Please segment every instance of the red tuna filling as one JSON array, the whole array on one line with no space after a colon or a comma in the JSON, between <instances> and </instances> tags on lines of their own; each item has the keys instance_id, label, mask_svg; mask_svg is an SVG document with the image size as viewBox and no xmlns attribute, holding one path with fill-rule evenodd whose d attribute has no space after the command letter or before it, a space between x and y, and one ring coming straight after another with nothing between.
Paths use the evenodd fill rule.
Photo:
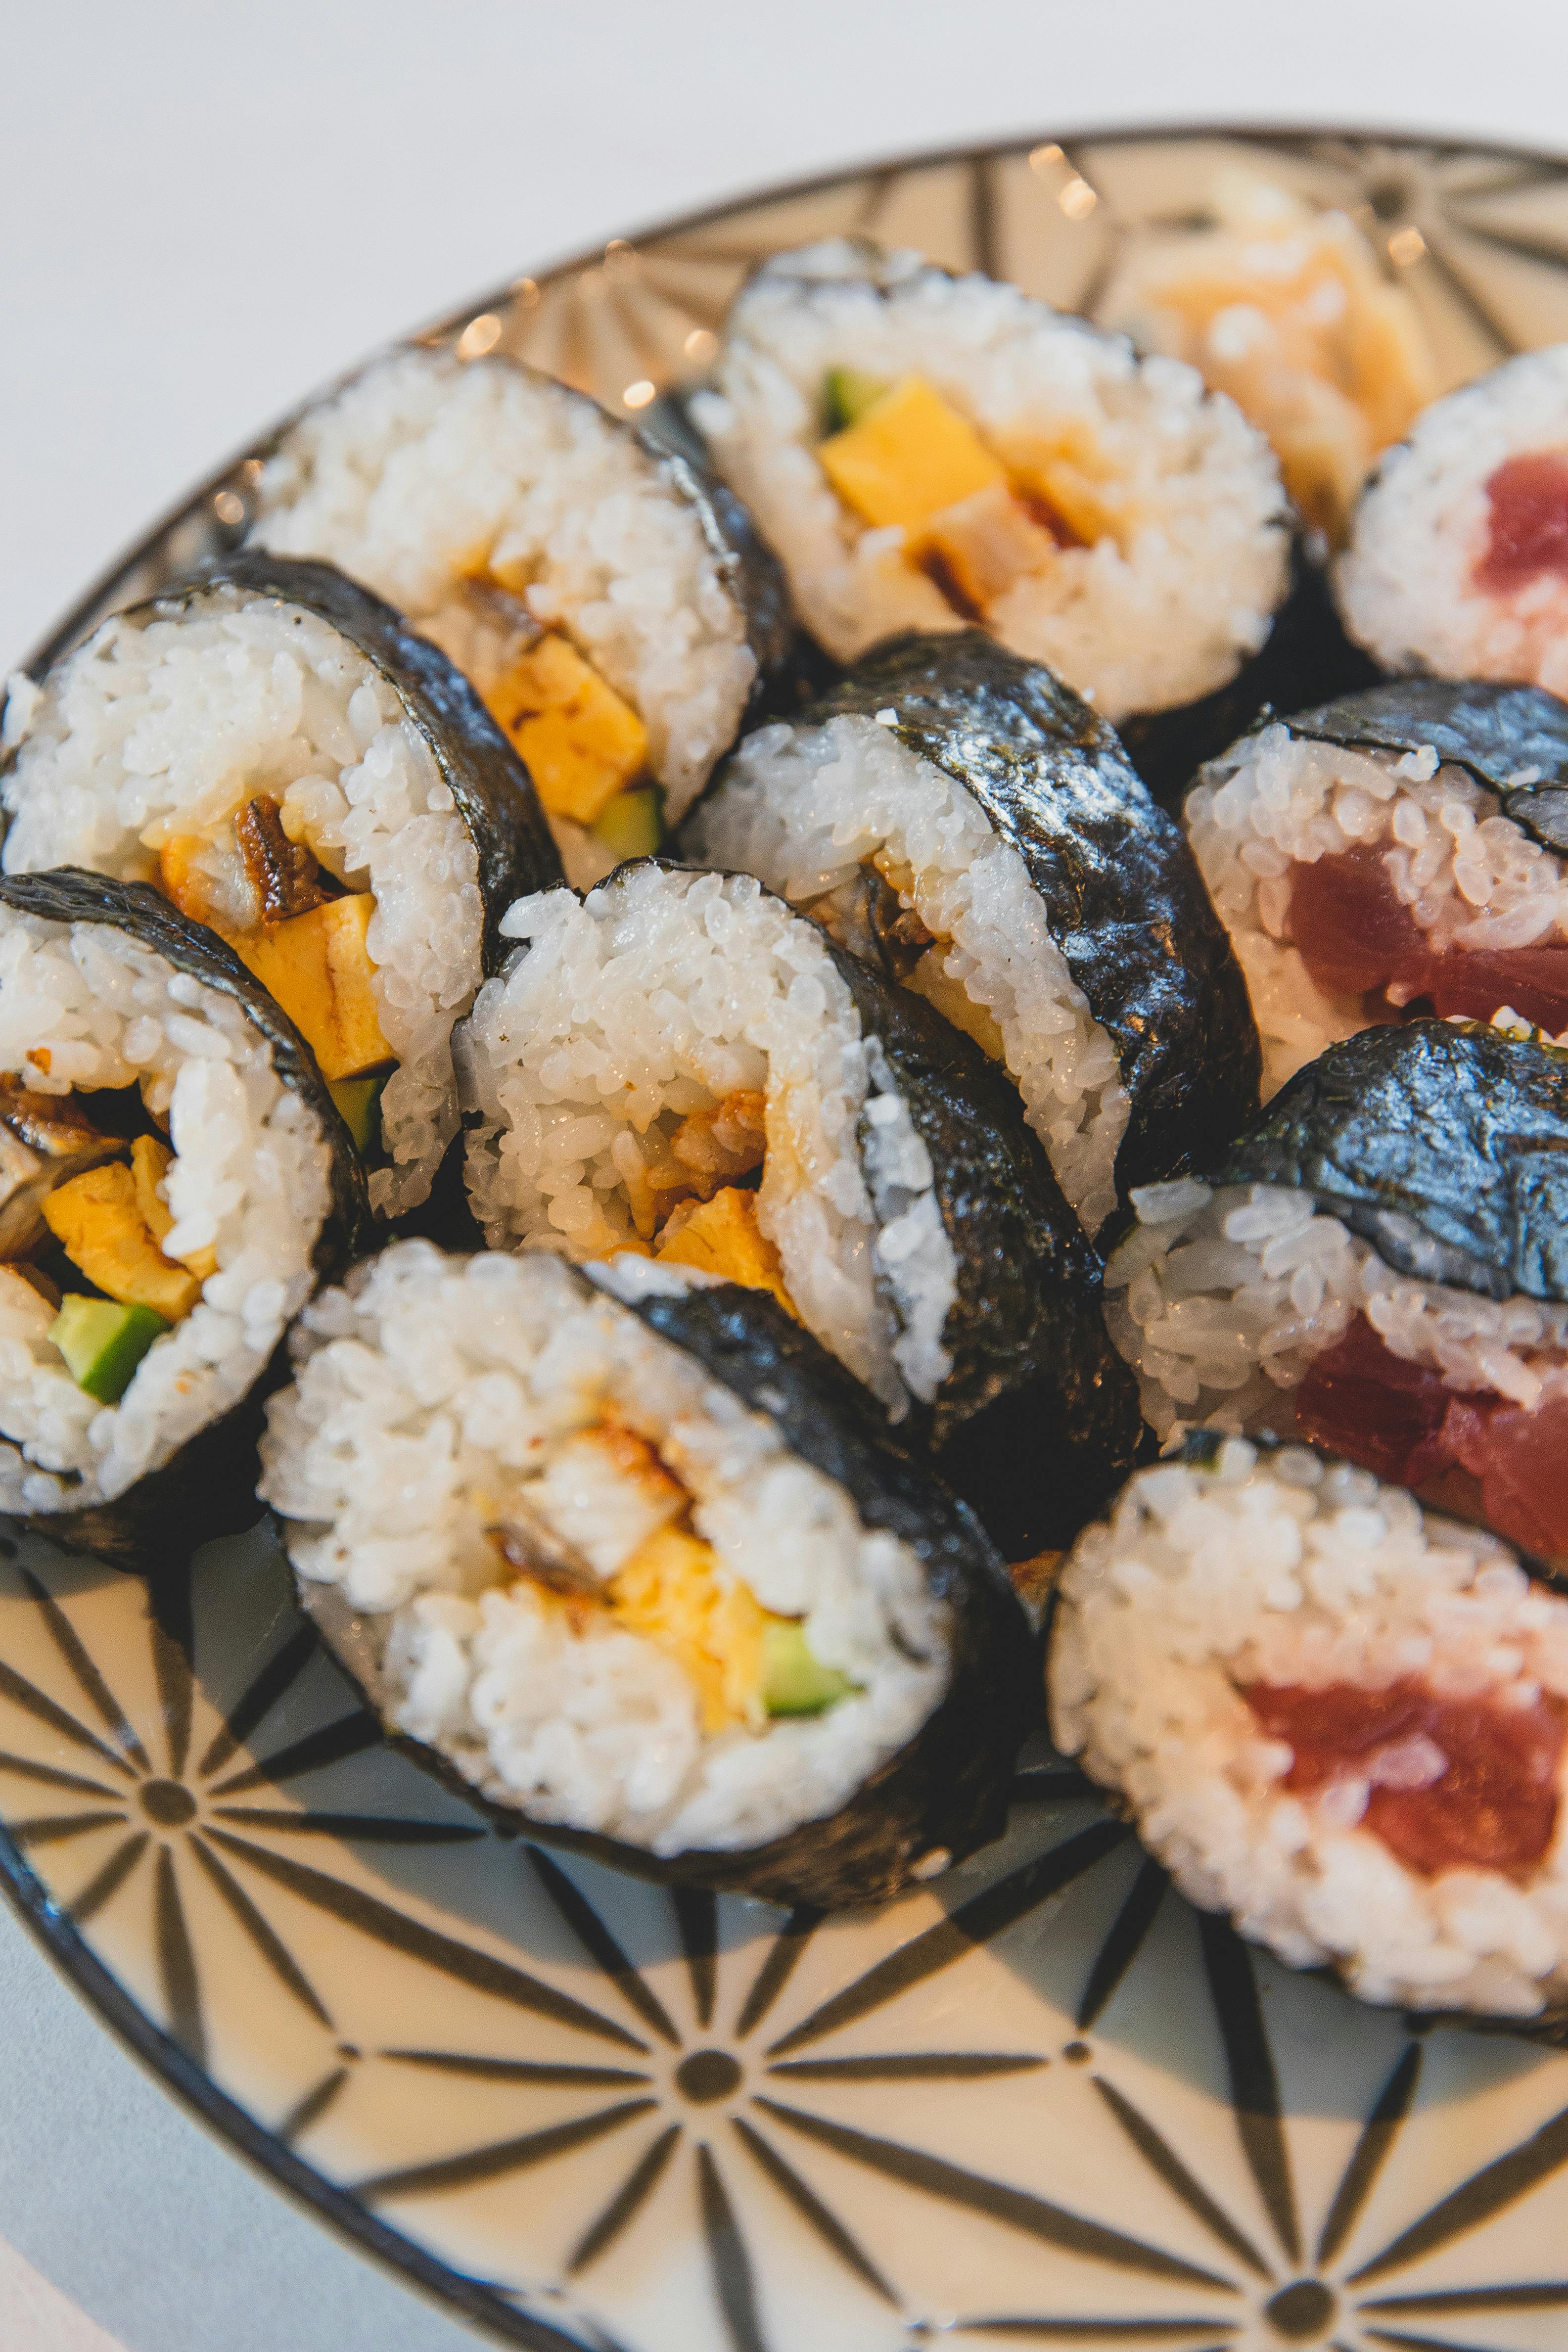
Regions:
<instances>
[{"instance_id":1,"label":"red tuna filling","mask_svg":"<svg viewBox=\"0 0 1568 2352\"><path fill-rule=\"evenodd\" d=\"M1568 945L1477 950L1456 947L1436 953L1394 887L1380 850L1360 847L1296 866L1291 886L1289 930L1316 986L1331 994L1363 995L1397 987L1406 1003L1417 998L1428 1001L1440 1019L1454 1015L1485 1021L1505 1004L1554 1036L1568 1027ZM1384 1017L1397 1017L1398 1008L1390 1008Z\"/></svg>"},{"instance_id":2,"label":"red tuna filling","mask_svg":"<svg viewBox=\"0 0 1568 2352\"><path fill-rule=\"evenodd\" d=\"M1480 1483L1482 1512L1489 1525L1506 1538L1547 1558L1568 1554L1568 1396L1557 1395L1531 1412L1491 1391L1456 1393L1431 1367L1410 1362L1389 1350L1364 1316L1357 1315L1339 1339L1312 1361L1294 1394L1296 1431L1306 1441L1364 1466L1384 1479L1415 1488L1431 1484L1459 1468Z\"/></svg>"},{"instance_id":3,"label":"red tuna filling","mask_svg":"<svg viewBox=\"0 0 1568 2352\"><path fill-rule=\"evenodd\" d=\"M1373 1785L1363 1822L1405 1865L1425 1875L1457 1867L1490 1868L1521 1878L1539 1864L1552 1842L1558 1812L1557 1773L1563 1743L1565 1709L1556 1699L1541 1697L1528 1706L1503 1706L1494 1698L1441 1698L1411 1679L1381 1689L1251 1685L1242 1692L1264 1732L1290 1745L1295 1754L1284 1786L1309 1794L1336 1780L1376 1773L1379 1752L1424 1734L1447 1759L1443 1772L1419 1788Z\"/></svg>"},{"instance_id":4,"label":"red tuna filling","mask_svg":"<svg viewBox=\"0 0 1568 2352\"><path fill-rule=\"evenodd\" d=\"M1473 572L1477 586L1488 593L1504 593L1552 572L1568 577L1568 454L1540 451L1510 458L1495 470L1485 485L1490 511L1487 549Z\"/></svg>"}]
</instances>

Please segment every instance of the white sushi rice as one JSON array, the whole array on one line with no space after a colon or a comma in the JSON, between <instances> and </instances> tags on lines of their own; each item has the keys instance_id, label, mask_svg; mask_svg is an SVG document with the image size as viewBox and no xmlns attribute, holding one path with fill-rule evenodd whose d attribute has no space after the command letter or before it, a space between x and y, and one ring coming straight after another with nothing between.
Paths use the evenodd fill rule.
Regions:
<instances>
[{"instance_id":1,"label":"white sushi rice","mask_svg":"<svg viewBox=\"0 0 1568 2352\"><path fill-rule=\"evenodd\" d=\"M1392 1743L1311 1794L1282 1788L1294 1750L1267 1735L1242 1695L1244 1686L1380 1688L1415 1678L1438 1696L1532 1705L1542 1694L1568 1701L1568 1601L1531 1582L1504 1545L1482 1532L1426 1514L1403 1491L1294 1446L1269 1455L1232 1438L1209 1469L1171 1463L1133 1477L1106 1523L1080 1535L1062 1579L1048 1675L1055 1740L1131 1807L1142 1838L1195 1904L1230 1914L1240 1929L1298 1968L1331 1963L1364 1999L1422 2010L1466 2010L1528 2018L1568 1991L1568 1807L1561 1807L1548 1851L1523 1883L1496 1868L1409 1869L1361 1819L1374 1785L1417 1788L1440 1780L1449 1759L1424 1735Z\"/></svg>"},{"instance_id":2,"label":"white sushi rice","mask_svg":"<svg viewBox=\"0 0 1568 2352\"><path fill-rule=\"evenodd\" d=\"M1562 861L1500 812L1500 797L1429 747L1409 753L1353 750L1295 737L1278 722L1247 738L1206 767L1185 805L1184 821L1204 878L1244 970L1265 1053L1264 1099L1326 1047L1368 1025L1362 999L1327 995L1311 979L1288 929L1295 867L1357 849L1378 849L1396 895L1435 950L1509 950L1568 942L1568 875Z\"/></svg>"},{"instance_id":3,"label":"white sushi rice","mask_svg":"<svg viewBox=\"0 0 1568 2352\"><path fill-rule=\"evenodd\" d=\"M88 1507L120 1496L247 1394L312 1286L312 1254L330 1205L330 1150L317 1118L275 1073L270 1046L231 998L203 985L110 925L58 923L6 910L0 918L0 1068L39 1094L137 1084L153 1115L166 1118L174 1157L165 1182L174 1224L161 1246L173 1258L213 1248L218 1262L192 1312L153 1343L117 1405L104 1406L79 1387L48 1334L55 1310L17 1278L0 1280L0 1510L39 1515Z\"/></svg>"},{"instance_id":4,"label":"white sushi rice","mask_svg":"<svg viewBox=\"0 0 1568 2352\"><path fill-rule=\"evenodd\" d=\"M465 1106L479 1114L467 1143L468 1195L492 1247L555 1247L584 1259L638 1244L626 1189L668 1158L677 1121L741 1089L763 1094L767 1149L756 1203L758 1227L778 1250L785 1284L807 1328L899 1416L910 1391L929 1401L952 1366L940 1337L956 1286L956 1265L934 1196L931 1166L881 1059L875 1067L856 1007L816 929L748 877L632 866L581 900L563 888L518 900L501 922L504 936L530 943L503 975L482 987L462 1037ZM858 1135L863 1112L875 1142L869 1164L884 1202L872 1201Z\"/></svg>"},{"instance_id":5,"label":"white sushi rice","mask_svg":"<svg viewBox=\"0 0 1568 2352\"><path fill-rule=\"evenodd\" d=\"M375 897L367 939L379 1025L399 1065L381 1095L382 1136L392 1164L371 1175L373 1206L392 1214L423 1201L458 1121L449 1033L479 986L483 919L476 849L426 741L377 668L322 618L263 595L221 588L142 615L111 617L33 697L2 795L12 822L4 844L4 870L16 875L73 865L124 880L158 881L160 851L174 835L210 831L258 793L278 800L284 829L349 887Z\"/></svg>"},{"instance_id":6,"label":"white sushi rice","mask_svg":"<svg viewBox=\"0 0 1568 2352\"><path fill-rule=\"evenodd\" d=\"M1218 688L1264 643L1286 585L1289 535L1284 495L1271 448L1227 397L1208 394L1195 369L1166 358L1136 359L1130 345L981 275L954 278L914 255L837 239L779 257L764 265L732 307L711 390L694 398L693 414L717 460L784 563L804 620L832 656L846 662L898 628L952 629L966 625L927 576L904 560L901 529L866 529L837 499L816 457L826 372L844 365L889 383L917 375L970 420L1003 463L1022 466L1082 442L1095 454L1084 462L1115 525L1091 545L1058 548L1043 570L1023 573L989 609L986 625L1016 652L1047 663L1112 719L1184 703Z\"/></svg>"},{"instance_id":7,"label":"white sushi rice","mask_svg":"<svg viewBox=\"0 0 1568 2352\"><path fill-rule=\"evenodd\" d=\"M506 630L463 594L463 573L479 562L529 570L522 602L532 623L565 631L607 682L634 706L648 732L650 763L677 822L737 732L757 671L724 552L710 547L697 512L666 481L633 436L583 395L497 357L464 364L448 350L420 349L378 362L310 412L287 434L259 476L254 542L281 554L326 558L394 604L420 633L438 643L484 696L518 650ZM569 819L552 819L572 882L585 887L612 864Z\"/></svg>"},{"instance_id":8,"label":"white sushi rice","mask_svg":"<svg viewBox=\"0 0 1568 2352\"><path fill-rule=\"evenodd\" d=\"M1531 1411L1568 1389L1568 1307L1519 1296L1499 1302L1465 1289L1398 1274L1337 1217L1318 1212L1310 1192L1258 1184L1215 1188L1185 1179L1133 1191L1139 1224L1111 1256L1105 1273L1108 1325L1119 1351L1138 1374L1143 1414L1163 1440L1176 1440L1194 1426L1289 1435L1295 1425L1290 1397L1312 1360L1339 1339L1358 1312L1392 1354L1436 1371L1456 1393L1493 1391Z\"/></svg>"},{"instance_id":9,"label":"white sushi rice","mask_svg":"<svg viewBox=\"0 0 1568 2352\"><path fill-rule=\"evenodd\" d=\"M1568 343L1515 357L1424 410L1405 443L1385 456L1357 509L1349 544L1334 569L1335 588L1345 625L1385 669L1534 682L1568 695L1568 578L1548 570L1508 590L1482 589L1474 575L1489 551L1491 515L1487 484L1509 459L1534 453L1560 456L1568 446Z\"/></svg>"},{"instance_id":10,"label":"white sushi rice","mask_svg":"<svg viewBox=\"0 0 1568 2352\"><path fill-rule=\"evenodd\" d=\"M897 1538L864 1528L848 1493L790 1453L774 1427L609 1296L594 1296L552 1256L451 1258L423 1243L398 1244L312 1303L297 1330L297 1383L270 1402L260 1493L287 1518L289 1553L300 1577L331 1586L384 1633L394 1723L436 1748L488 1797L574 1829L602 1832L660 1853L752 1846L833 1811L919 1728L939 1702L952 1671L949 1612L930 1595L918 1558ZM553 1523L574 1507L575 1536L608 1575L630 1548L610 1496L574 1503L568 1448L606 1414L644 1436L690 1495L694 1530L717 1552L721 1570L773 1612L801 1619L812 1654L860 1685L817 1717L750 1721L705 1734L693 1685L671 1654L615 1622L574 1633L531 1583L508 1570L485 1531L521 1502Z\"/></svg>"},{"instance_id":11,"label":"white sushi rice","mask_svg":"<svg viewBox=\"0 0 1568 2352\"><path fill-rule=\"evenodd\" d=\"M997 835L968 789L900 741L889 727L862 717L839 717L815 730L775 724L749 735L730 762L718 791L693 814L682 840L716 866L744 869L810 913L847 947L856 947L834 893L854 896L859 866L879 860L936 941L909 983L939 1003L953 990L990 1018L1026 1112L1086 1231L1094 1233L1115 1203L1114 1164L1131 1111L1114 1045L1073 980L1019 852Z\"/></svg>"}]
</instances>

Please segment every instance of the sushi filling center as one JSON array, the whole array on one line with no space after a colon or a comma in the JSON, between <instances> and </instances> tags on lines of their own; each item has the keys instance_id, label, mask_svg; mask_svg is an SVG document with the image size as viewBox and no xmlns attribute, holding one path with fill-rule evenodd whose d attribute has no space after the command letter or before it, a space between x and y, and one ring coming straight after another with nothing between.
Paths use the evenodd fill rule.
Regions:
<instances>
[{"instance_id":1,"label":"sushi filling center","mask_svg":"<svg viewBox=\"0 0 1568 2352\"><path fill-rule=\"evenodd\" d=\"M1502 462L1484 485L1489 511L1487 544L1475 570L1476 585L1491 595L1504 595L1530 588L1543 579L1568 580L1568 453L1552 450L1515 456Z\"/></svg>"},{"instance_id":2,"label":"sushi filling center","mask_svg":"<svg viewBox=\"0 0 1568 2352\"><path fill-rule=\"evenodd\" d=\"M1454 1868L1492 1869L1523 1879L1538 1866L1552 1843L1559 1811L1559 1780L1568 1706L1558 1698L1459 1698L1439 1696L1408 1678L1382 1688L1247 1685L1241 1693L1268 1738L1289 1744L1293 1759L1281 1784L1294 1792L1331 1798L1335 1820L1346 1828L1358 1820L1405 1865L1428 1876Z\"/></svg>"}]
</instances>

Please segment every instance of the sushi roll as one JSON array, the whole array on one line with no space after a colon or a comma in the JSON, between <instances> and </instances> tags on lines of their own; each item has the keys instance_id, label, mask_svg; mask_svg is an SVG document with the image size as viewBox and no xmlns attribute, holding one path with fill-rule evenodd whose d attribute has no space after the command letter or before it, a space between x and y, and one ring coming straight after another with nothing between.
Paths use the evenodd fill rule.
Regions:
<instances>
[{"instance_id":1,"label":"sushi roll","mask_svg":"<svg viewBox=\"0 0 1568 2352\"><path fill-rule=\"evenodd\" d=\"M1055 1740L1120 1801L1183 1893L1296 1968L1330 1968L1360 1998L1405 2009L1560 2024L1568 1996L1568 1601L1534 1581L1510 1549L1488 1534L1425 1510L1405 1491L1301 1446L1268 1450L1232 1436L1133 1477L1108 1518L1080 1536L1061 1579L1047 1676Z\"/></svg>"},{"instance_id":2,"label":"sushi roll","mask_svg":"<svg viewBox=\"0 0 1568 2352\"><path fill-rule=\"evenodd\" d=\"M1529 682L1568 695L1568 343L1512 358L1424 410L1406 440L1385 456L1356 508L1348 545L1334 569L1337 598L1348 631L1385 670Z\"/></svg>"},{"instance_id":3,"label":"sushi roll","mask_svg":"<svg viewBox=\"0 0 1568 2352\"><path fill-rule=\"evenodd\" d=\"M1269 445L1227 398L1208 394L1194 369L1160 357L1140 362L1128 343L979 274L956 278L912 253L843 240L806 247L767 262L738 296L725 328L712 386L689 403L716 461L782 559L802 619L830 656L847 664L897 630L957 630L977 622L1017 654L1048 664L1111 721L1187 705L1226 685L1266 640L1289 583L1292 523Z\"/></svg>"},{"instance_id":4,"label":"sushi roll","mask_svg":"<svg viewBox=\"0 0 1568 2352\"><path fill-rule=\"evenodd\" d=\"M215 930L268 988L306 1039L374 1168L370 1197L379 1213L400 1214L425 1201L458 1123L449 1034L498 956L497 919L516 896L558 879L561 866L525 771L477 698L441 654L406 631L388 607L326 566L241 555L153 602L112 617L41 681L14 680L5 714L4 872L16 876L70 866L157 887L184 913Z\"/></svg>"},{"instance_id":5,"label":"sushi roll","mask_svg":"<svg viewBox=\"0 0 1568 2352\"><path fill-rule=\"evenodd\" d=\"M880 1431L856 1386L772 1300L689 1269L624 1257L584 1274L551 1254L459 1257L418 1242L395 1244L307 1310L295 1332L295 1382L270 1402L260 1492L279 1514L305 1602L395 1734L511 1821L648 1875L826 1908L879 1900L939 1874L1002 1830L1014 1760L1037 1701L1037 1656L1001 1564L968 1512Z\"/></svg>"},{"instance_id":6,"label":"sushi roll","mask_svg":"<svg viewBox=\"0 0 1568 2352\"><path fill-rule=\"evenodd\" d=\"M481 992L462 1035L469 1199L491 1248L559 1248L582 1260L630 1249L767 1290L900 1419L929 1437L1013 1557L1071 1532L1131 1463L1141 1433L1134 1391L1102 1331L1097 1262L1012 1096L975 1046L920 1003L860 966L749 877L700 873L652 861L626 867L583 900L562 888L515 906L503 929L527 949Z\"/></svg>"},{"instance_id":7,"label":"sushi roll","mask_svg":"<svg viewBox=\"0 0 1568 2352\"><path fill-rule=\"evenodd\" d=\"M1568 1055L1492 1029L1423 1022L1367 1030L1298 1074L1252 1129L1211 1162L1206 1181L1184 1180L1135 1195L1138 1225L1111 1257L1106 1273L1112 1337L1139 1374L1148 1421L1167 1440L1197 1424L1310 1440L1479 1519L1539 1556L1568 1563Z\"/></svg>"},{"instance_id":8,"label":"sushi roll","mask_svg":"<svg viewBox=\"0 0 1568 2352\"><path fill-rule=\"evenodd\" d=\"M1568 706L1542 689L1489 681L1393 680L1258 730L1206 768L1184 813L1194 852L1245 971L1263 1045L1265 1097L1330 1044L1415 1009L1488 1021L1502 1008L1552 1035L1568 1029Z\"/></svg>"},{"instance_id":9,"label":"sushi roll","mask_svg":"<svg viewBox=\"0 0 1568 2352\"><path fill-rule=\"evenodd\" d=\"M393 604L417 633L439 645L477 688L529 766L574 887L586 887L624 858L659 847L662 815L678 820L788 654L793 633L781 576L736 499L688 457L659 446L581 394L498 355L464 364L449 349L413 349L379 362L305 413L282 435L256 478L250 543L283 555L321 557Z\"/></svg>"},{"instance_id":10,"label":"sushi roll","mask_svg":"<svg viewBox=\"0 0 1568 2352\"><path fill-rule=\"evenodd\" d=\"M258 1406L284 1329L320 1280L335 1277L364 1241L367 1210L361 1162L309 1050L271 998L224 944L144 886L61 873L0 879L0 1511L61 1543L138 1570L253 1520Z\"/></svg>"},{"instance_id":11,"label":"sushi roll","mask_svg":"<svg viewBox=\"0 0 1568 2352\"><path fill-rule=\"evenodd\" d=\"M1006 1070L1085 1232L1096 1234L1126 1190L1188 1168L1244 1122L1257 1104L1258 1050L1243 978L1176 824L1152 803L1108 725L1049 672L973 630L951 636L905 636L876 651L798 719L764 727L746 739L681 833L682 850L715 866L747 869L815 918L836 940L932 1004Z\"/></svg>"}]
</instances>

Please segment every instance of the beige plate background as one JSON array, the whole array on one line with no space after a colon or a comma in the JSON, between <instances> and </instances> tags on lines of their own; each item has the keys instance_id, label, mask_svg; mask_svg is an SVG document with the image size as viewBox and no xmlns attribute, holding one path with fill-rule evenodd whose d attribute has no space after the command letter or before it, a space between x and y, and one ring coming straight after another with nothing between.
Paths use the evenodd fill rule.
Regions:
<instances>
[{"instance_id":1,"label":"beige plate background","mask_svg":"<svg viewBox=\"0 0 1568 2352\"><path fill-rule=\"evenodd\" d=\"M732 1897L678 1896L498 1832L386 1748L297 1610L278 1550L261 1529L169 1565L150 1589L33 1542L0 1544L0 1870L17 1906L107 2020L237 2144L336 2222L509 2342L607 2352L902 2352L942 2339L963 2352L1011 2343L1263 2352L1318 2344L1342 2352L1553 2352L1568 2333L1568 2060L1507 2037L1413 2026L1251 1956L1221 1925L1190 1912L1074 1774L1042 1753L1020 1775L1009 1835L929 1892L877 1915L828 1921ZM468 306L422 338L517 353L636 416L706 368L725 303L758 259L807 237L860 230L1089 311L1123 243L1191 221L1220 161L1247 158L1312 201L1351 212L1416 299L1447 386L1516 350L1568 339L1568 171L1535 157L1392 139L1178 134L1016 145L849 174L648 234ZM251 457L218 476L81 602L44 656L244 530Z\"/></svg>"}]
</instances>

